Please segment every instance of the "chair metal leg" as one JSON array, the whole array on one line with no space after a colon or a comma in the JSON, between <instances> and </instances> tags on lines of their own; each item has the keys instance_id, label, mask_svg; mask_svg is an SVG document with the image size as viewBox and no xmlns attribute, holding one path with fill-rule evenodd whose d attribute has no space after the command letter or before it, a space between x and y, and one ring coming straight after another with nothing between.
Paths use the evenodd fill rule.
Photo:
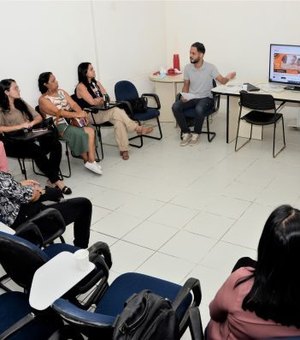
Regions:
<instances>
[{"instance_id":1,"label":"chair metal leg","mask_svg":"<svg viewBox=\"0 0 300 340\"><path fill-rule=\"evenodd\" d=\"M207 127L207 131L201 131L201 135L203 132L203 134L207 134L208 141L211 142L212 142L212 140L216 137L216 133L211 131L210 132L209 121L209 116L207 116L206 119Z\"/></svg>"},{"instance_id":2,"label":"chair metal leg","mask_svg":"<svg viewBox=\"0 0 300 340\"><path fill-rule=\"evenodd\" d=\"M35 169L35 163L33 159L32 160L32 166L33 172L37 175L43 176L45 177L47 176L43 173L39 172ZM60 168L59 169L59 176L60 180L63 180L64 177L68 177L67 178L71 177L70 172L70 168L69 166L69 171L68 175L63 174Z\"/></svg>"},{"instance_id":3,"label":"chair metal leg","mask_svg":"<svg viewBox=\"0 0 300 340\"><path fill-rule=\"evenodd\" d=\"M239 118L237 132L235 143L235 149L236 153L238 151L247 144L249 143L252 138L252 125L251 123L250 136L246 141L246 142L241 145L238 147L237 148L239 134L240 126L240 120Z\"/></svg>"},{"instance_id":4,"label":"chair metal leg","mask_svg":"<svg viewBox=\"0 0 300 340\"><path fill-rule=\"evenodd\" d=\"M207 127L207 131L203 131L202 129L201 134L206 134L209 142L210 142L216 137L216 133L211 131L210 132L209 120L209 116L207 116L206 119ZM188 126L190 127L195 125L194 118L190 123L188 120ZM180 139L182 139L182 129L180 132Z\"/></svg>"},{"instance_id":5,"label":"chair metal leg","mask_svg":"<svg viewBox=\"0 0 300 340\"><path fill-rule=\"evenodd\" d=\"M96 119L95 121L94 113L91 113L92 121L93 119L93 124L92 124L96 129L96 135L97 133L99 144L100 142L101 157L99 157L98 151L96 146L96 153L97 157L96 161L99 162L104 159L104 152L102 139L101 128L101 124L97 124Z\"/></svg>"},{"instance_id":6,"label":"chair metal leg","mask_svg":"<svg viewBox=\"0 0 300 340\"><path fill-rule=\"evenodd\" d=\"M161 140L163 136L161 126L159 119L159 117L156 117L157 124L159 131L159 136L157 137L149 135L143 135L143 137L154 139L159 140Z\"/></svg>"},{"instance_id":7,"label":"chair metal leg","mask_svg":"<svg viewBox=\"0 0 300 340\"><path fill-rule=\"evenodd\" d=\"M96 162L100 162L103 158L100 159L97 146L95 146L96 159L95 160Z\"/></svg>"},{"instance_id":8,"label":"chair metal leg","mask_svg":"<svg viewBox=\"0 0 300 340\"><path fill-rule=\"evenodd\" d=\"M67 160L68 168L68 172L67 176L65 173L63 176L63 177L68 178L72 177L71 176L71 169L70 158L70 154L68 144L65 140L65 153Z\"/></svg>"},{"instance_id":9,"label":"chair metal leg","mask_svg":"<svg viewBox=\"0 0 300 340\"><path fill-rule=\"evenodd\" d=\"M129 141L137 139L140 139L140 144L136 144L130 143L128 144L133 147L140 148L143 146L143 135L139 135L129 138Z\"/></svg>"},{"instance_id":10,"label":"chair metal leg","mask_svg":"<svg viewBox=\"0 0 300 340\"><path fill-rule=\"evenodd\" d=\"M95 126L97 135L98 136L98 140L100 144L101 157L100 158L97 150L96 148L96 150L98 161L100 161L104 159L104 152L102 138L101 130L101 126L100 126L97 124L93 125Z\"/></svg>"},{"instance_id":11,"label":"chair metal leg","mask_svg":"<svg viewBox=\"0 0 300 340\"><path fill-rule=\"evenodd\" d=\"M159 117L156 117L157 125L159 132L159 136L141 135L139 135L129 138L129 141L132 140L139 138L140 140L140 144L134 144L130 143L129 145L130 145L137 148L141 148L143 145L143 137L157 140L161 140L163 136L163 135L160 122L159 119ZM141 123L142 122L138 121L138 124L141 125Z\"/></svg>"},{"instance_id":12,"label":"chair metal leg","mask_svg":"<svg viewBox=\"0 0 300 340\"><path fill-rule=\"evenodd\" d=\"M27 173L25 163L25 159L23 158L18 158L18 162L21 170L21 172L24 176L26 180L27 178Z\"/></svg>"},{"instance_id":13,"label":"chair metal leg","mask_svg":"<svg viewBox=\"0 0 300 340\"><path fill-rule=\"evenodd\" d=\"M32 160L32 167L33 171L36 175L45 176L45 174L38 172L35 168L35 164L33 158Z\"/></svg>"}]
</instances>

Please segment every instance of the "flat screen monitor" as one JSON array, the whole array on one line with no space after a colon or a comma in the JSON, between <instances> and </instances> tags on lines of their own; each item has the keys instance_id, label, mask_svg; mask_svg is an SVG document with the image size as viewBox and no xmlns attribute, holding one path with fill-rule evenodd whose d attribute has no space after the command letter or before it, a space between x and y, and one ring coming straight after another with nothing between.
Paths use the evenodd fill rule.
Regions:
<instances>
[{"instance_id":1,"label":"flat screen monitor","mask_svg":"<svg viewBox=\"0 0 300 340\"><path fill-rule=\"evenodd\" d=\"M269 69L269 81L272 82L280 83L289 85L300 86L300 45L270 44Z\"/></svg>"}]
</instances>

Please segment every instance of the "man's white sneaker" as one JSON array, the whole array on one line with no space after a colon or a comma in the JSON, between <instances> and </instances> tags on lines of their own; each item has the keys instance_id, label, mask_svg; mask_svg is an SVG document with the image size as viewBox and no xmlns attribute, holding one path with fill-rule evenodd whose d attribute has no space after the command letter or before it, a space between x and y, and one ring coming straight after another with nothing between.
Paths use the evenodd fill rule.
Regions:
<instances>
[{"instance_id":1,"label":"man's white sneaker","mask_svg":"<svg viewBox=\"0 0 300 340\"><path fill-rule=\"evenodd\" d=\"M198 143L199 141L199 139L200 135L196 133L192 133L191 139L190 140L189 145L192 146Z\"/></svg>"},{"instance_id":2,"label":"man's white sneaker","mask_svg":"<svg viewBox=\"0 0 300 340\"><path fill-rule=\"evenodd\" d=\"M102 175L103 172L101 166L99 165L94 161L95 162L86 162L84 165L87 169L97 174Z\"/></svg>"},{"instance_id":3,"label":"man's white sneaker","mask_svg":"<svg viewBox=\"0 0 300 340\"><path fill-rule=\"evenodd\" d=\"M184 146L188 145L192 137L193 136L189 133L183 133L182 135L182 139L180 143L180 146Z\"/></svg>"}]
</instances>

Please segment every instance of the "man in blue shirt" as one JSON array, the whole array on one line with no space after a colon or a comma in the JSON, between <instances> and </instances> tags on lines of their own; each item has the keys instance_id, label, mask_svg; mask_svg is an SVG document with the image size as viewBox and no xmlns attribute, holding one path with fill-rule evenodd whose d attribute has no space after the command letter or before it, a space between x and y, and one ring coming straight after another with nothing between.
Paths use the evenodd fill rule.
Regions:
<instances>
[{"instance_id":1,"label":"man in blue shirt","mask_svg":"<svg viewBox=\"0 0 300 340\"><path fill-rule=\"evenodd\" d=\"M205 48L203 44L199 42L195 42L190 49L190 58L191 64L186 65L184 69L184 83L181 98L174 103L172 107L172 110L178 125L182 132L182 140L180 144L181 146L192 145L196 144L199 140L204 120L205 117L211 113L214 106L213 96L211 90L213 87L213 79L217 80L220 84L226 84L229 80L234 78L236 74L235 72L230 72L224 77L220 74L214 65L204 61ZM194 131L192 134L191 132L184 114L184 110L190 108L195 108L195 122Z\"/></svg>"}]
</instances>

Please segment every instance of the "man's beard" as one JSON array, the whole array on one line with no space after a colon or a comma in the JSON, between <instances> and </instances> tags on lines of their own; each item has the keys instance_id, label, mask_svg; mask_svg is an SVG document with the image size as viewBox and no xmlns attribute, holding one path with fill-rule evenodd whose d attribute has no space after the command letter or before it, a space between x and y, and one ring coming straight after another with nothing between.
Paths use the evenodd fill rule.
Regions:
<instances>
[{"instance_id":1,"label":"man's beard","mask_svg":"<svg viewBox=\"0 0 300 340\"><path fill-rule=\"evenodd\" d=\"M196 59L190 58L190 62L193 64L195 64L200 61L200 58Z\"/></svg>"}]
</instances>

